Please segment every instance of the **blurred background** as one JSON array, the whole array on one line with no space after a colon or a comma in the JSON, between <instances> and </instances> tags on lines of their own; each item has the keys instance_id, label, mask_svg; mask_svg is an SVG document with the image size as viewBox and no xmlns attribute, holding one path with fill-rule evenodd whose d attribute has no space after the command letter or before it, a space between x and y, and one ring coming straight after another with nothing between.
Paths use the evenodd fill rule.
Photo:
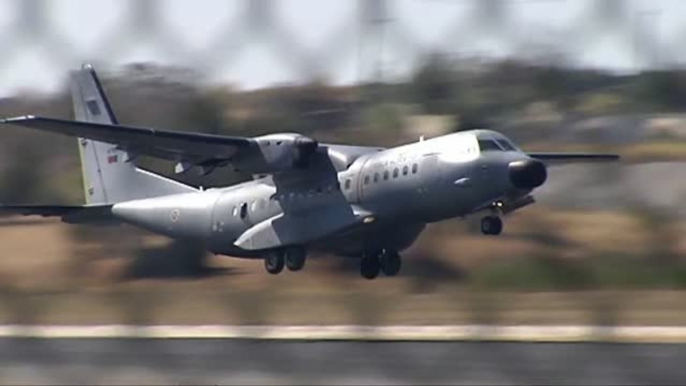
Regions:
<instances>
[{"instance_id":1,"label":"blurred background","mask_svg":"<svg viewBox=\"0 0 686 386\"><path fill-rule=\"evenodd\" d=\"M70 226L50 219L10 217L0 218L0 324L444 324L523 324L686 325L686 212L682 204L686 197L686 54L685 3L681 1L447 0L396 0L324 1L290 0L212 1L0 0L0 117L32 114L72 119L67 73L90 61L98 70L123 124L244 136L283 131L300 132L328 142L391 146L461 130L485 127L501 131L528 151L591 151L620 153L621 164L560 166L551 170L549 182L536 193L538 203L508 216L502 237L482 237L474 218L432 224L413 247L404 253L405 264L400 277L367 282L358 276L358 261L315 255L301 274L267 275L261 263L206 255L199 246L168 240L134 228ZM83 194L75 139L3 126L0 142L0 203L82 204ZM177 177L204 187L228 185L248 178L222 170L203 178L191 174ZM141 164L172 176L172 165L144 158Z\"/></svg>"}]
</instances>

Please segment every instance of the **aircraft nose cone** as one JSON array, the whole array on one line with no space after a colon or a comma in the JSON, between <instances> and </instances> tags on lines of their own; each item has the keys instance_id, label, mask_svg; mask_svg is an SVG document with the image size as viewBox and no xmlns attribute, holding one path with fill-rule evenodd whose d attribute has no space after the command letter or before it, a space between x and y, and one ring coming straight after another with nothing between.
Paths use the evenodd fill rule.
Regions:
<instances>
[{"instance_id":1,"label":"aircraft nose cone","mask_svg":"<svg viewBox=\"0 0 686 386\"><path fill-rule=\"evenodd\" d=\"M542 162L531 159L526 160L514 161L509 164L509 175L511 183L517 188L522 189L532 189L541 186L547 179L547 168Z\"/></svg>"}]
</instances>

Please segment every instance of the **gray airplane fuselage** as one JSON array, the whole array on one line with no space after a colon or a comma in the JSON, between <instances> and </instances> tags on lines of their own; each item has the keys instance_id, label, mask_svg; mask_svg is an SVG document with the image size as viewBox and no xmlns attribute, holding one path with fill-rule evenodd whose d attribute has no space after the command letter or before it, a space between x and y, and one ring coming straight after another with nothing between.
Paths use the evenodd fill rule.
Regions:
<instances>
[{"instance_id":1,"label":"gray airplane fuselage","mask_svg":"<svg viewBox=\"0 0 686 386\"><path fill-rule=\"evenodd\" d=\"M476 130L452 134L388 149L378 149L359 156L344 170L339 171L330 178L311 178L299 183L280 183L278 175L272 175L229 187L124 202L113 205L112 214L130 223L173 238L199 240L212 252L237 257L260 257L271 247L272 229L283 225L283 229L278 229L281 244L294 243L312 250L320 250L341 255L359 256L366 251L389 249L400 251L410 246L429 223L467 215L505 198L511 200L526 196L542 182L538 181L529 187L513 183L512 164L519 162L536 162L514 147L495 151L480 148L479 139L484 136L510 142L499 133L485 130ZM362 224L351 224L351 228L331 230L331 219L335 218L336 227L340 227L341 218L363 216L369 214Z\"/></svg>"}]
</instances>

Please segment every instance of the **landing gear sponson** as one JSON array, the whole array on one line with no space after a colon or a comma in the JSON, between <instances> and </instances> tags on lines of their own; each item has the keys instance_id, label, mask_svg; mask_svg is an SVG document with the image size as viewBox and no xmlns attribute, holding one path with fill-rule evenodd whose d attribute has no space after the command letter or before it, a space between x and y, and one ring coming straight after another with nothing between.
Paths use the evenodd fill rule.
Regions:
<instances>
[{"instance_id":1,"label":"landing gear sponson","mask_svg":"<svg viewBox=\"0 0 686 386\"><path fill-rule=\"evenodd\" d=\"M396 276L399 272L402 265L402 261L400 256L397 252L389 250L385 250L380 252L373 252L366 255L361 259L360 266L360 270L361 276L369 280L375 279L382 271L388 277Z\"/></svg>"}]
</instances>

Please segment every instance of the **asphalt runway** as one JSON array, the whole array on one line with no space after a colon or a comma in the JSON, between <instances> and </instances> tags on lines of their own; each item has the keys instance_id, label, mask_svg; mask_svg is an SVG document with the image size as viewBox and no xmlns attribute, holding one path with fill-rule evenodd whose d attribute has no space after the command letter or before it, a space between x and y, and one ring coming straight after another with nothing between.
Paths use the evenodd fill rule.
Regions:
<instances>
[{"instance_id":1,"label":"asphalt runway","mask_svg":"<svg viewBox=\"0 0 686 386\"><path fill-rule=\"evenodd\" d=\"M230 340L218 339L66 339L4 338L0 341L0 384L311 384L603 384L672 385L686 383L686 345L682 344L461 342L391 342Z\"/></svg>"}]
</instances>

